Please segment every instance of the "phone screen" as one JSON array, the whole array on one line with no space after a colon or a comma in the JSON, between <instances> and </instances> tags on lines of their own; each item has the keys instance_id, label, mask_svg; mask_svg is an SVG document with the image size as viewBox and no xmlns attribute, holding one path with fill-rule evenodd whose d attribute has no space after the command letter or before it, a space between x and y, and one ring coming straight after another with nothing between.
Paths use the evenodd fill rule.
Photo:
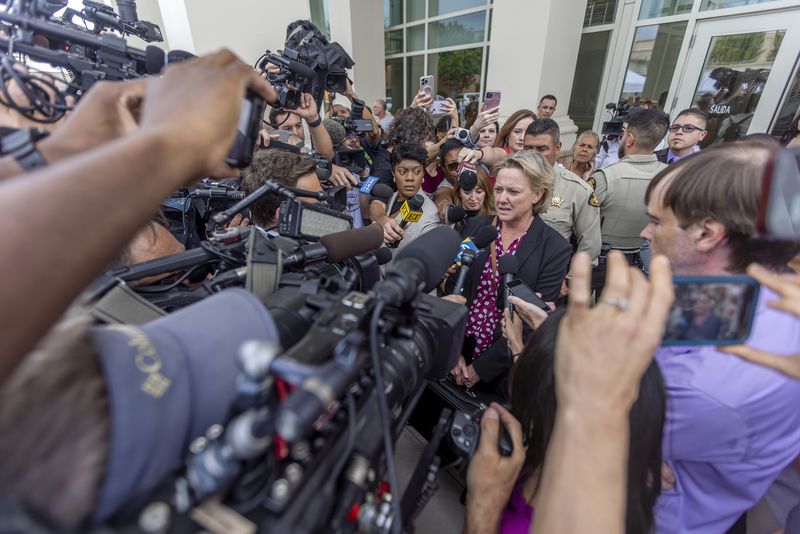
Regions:
<instances>
[{"instance_id":1,"label":"phone screen","mask_svg":"<svg viewBox=\"0 0 800 534\"><path fill-rule=\"evenodd\" d=\"M532 304L533 304L549 313L550 309L548 305L531 290L525 283L518 279L510 281L507 286L509 291L512 295Z\"/></svg>"},{"instance_id":2,"label":"phone screen","mask_svg":"<svg viewBox=\"0 0 800 534\"><path fill-rule=\"evenodd\" d=\"M731 276L727 277L674 277L675 302L668 318L662 345L726 345L743 343L749 337L759 294L759 285L755 280L747 276Z\"/></svg>"}]
</instances>

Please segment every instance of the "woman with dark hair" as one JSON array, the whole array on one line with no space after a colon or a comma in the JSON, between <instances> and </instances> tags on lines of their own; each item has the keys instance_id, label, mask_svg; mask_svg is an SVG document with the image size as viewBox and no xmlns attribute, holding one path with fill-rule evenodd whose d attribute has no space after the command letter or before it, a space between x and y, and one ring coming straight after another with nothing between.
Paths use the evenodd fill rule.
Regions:
<instances>
[{"instance_id":1,"label":"woman with dark hair","mask_svg":"<svg viewBox=\"0 0 800 534\"><path fill-rule=\"evenodd\" d=\"M538 117L532 110L522 109L515 112L508 118L500 129L495 139L493 146L474 149L464 148L459 155L459 160L477 164L479 162L490 167L507 155L518 153L524 149L524 140L526 128Z\"/></svg>"},{"instance_id":2,"label":"woman with dark hair","mask_svg":"<svg viewBox=\"0 0 800 534\"><path fill-rule=\"evenodd\" d=\"M533 151L525 151L505 158L496 167L497 176L494 188L494 205L497 216L470 217L462 233L464 237L473 236L485 225L496 225L498 237L487 250L482 251L476 256L463 289L463 297L454 297L449 300L464 301L470 310L461 357L451 372L457 384L472 388L480 381L489 384L500 396L507 397L506 377L510 367L511 357L502 334L500 321L505 304L500 297L501 279L498 268L504 255L514 255L518 265L516 277L548 301L552 301L559 295L562 283L566 274L572 247L560 234L544 223L539 215L549 205L553 187L554 171L544 157Z\"/></svg>"},{"instance_id":3,"label":"woman with dark hair","mask_svg":"<svg viewBox=\"0 0 800 534\"><path fill-rule=\"evenodd\" d=\"M504 534L529 533L532 520L535 528L535 510L538 497L537 492L543 469L547 469L546 456L556 417L557 404L554 370L555 347L559 326L565 314L561 309L555 311L531 336L513 371L511 394L511 411L521 424L526 446L526 458L518 483L503 515L500 532ZM628 454L628 479L626 529L627 534L651 533L654 526L653 508L660 493L661 452L666 400L662 375L656 363L652 361L640 382L638 396L630 412L630 442Z\"/></svg>"}]
</instances>

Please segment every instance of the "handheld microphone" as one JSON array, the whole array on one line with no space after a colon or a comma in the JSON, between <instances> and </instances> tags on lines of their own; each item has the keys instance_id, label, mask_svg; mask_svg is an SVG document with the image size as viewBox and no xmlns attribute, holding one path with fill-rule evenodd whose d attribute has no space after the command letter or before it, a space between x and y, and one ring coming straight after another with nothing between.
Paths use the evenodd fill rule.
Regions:
<instances>
[{"instance_id":1,"label":"handheld microphone","mask_svg":"<svg viewBox=\"0 0 800 534\"><path fill-rule=\"evenodd\" d=\"M464 239L461 244L457 255L455 258L454 262L457 266L461 266L462 260L462 254L465 250L470 249L477 255L478 251L483 249L496 240L499 234L496 227L489 225L479 229L474 236Z\"/></svg>"},{"instance_id":2,"label":"handheld microphone","mask_svg":"<svg viewBox=\"0 0 800 534\"><path fill-rule=\"evenodd\" d=\"M362 228L333 233L323 236L319 243L303 246L283 259L283 266L288 267L293 267L319 261L326 261L330 263L337 263L352 257L370 252L379 248L383 242L383 229L380 225L374 224Z\"/></svg>"},{"instance_id":3,"label":"handheld microphone","mask_svg":"<svg viewBox=\"0 0 800 534\"><path fill-rule=\"evenodd\" d=\"M502 286L502 305L513 313L513 305L508 302L508 297L509 293L508 288L508 284L513 281L518 273L519 267L518 259L513 254L505 254L498 259L498 272L503 277Z\"/></svg>"},{"instance_id":4,"label":"handheld microphone","mask_svg":"<svg viewBox=\"0 0 800 534\"><path fill-rule=\"evenodd\" d=\"M359 190L360 193L368 196L375 200L378 200L388 205L388 202L393 193L392 188L384 184L378 182L378 177L368 177L362 184Z\"/></svg>"},{"instance_id":5,"label":"handheld microphone","mask_svg":"<svg viewBox=\"0 0 800 534\"><path fill-rule=\"evenodd\" d=\"M393 258L393 254L391 250L386 247L381 247L373 252L379 265L384 265L390 262Z\"/></svg>"},{"instance_id":6,"label":"handheld microphone","mask_svg":"<svg viewBox=\"0 0 800 534\"><path fill-rule=\"evenodd\" d=\"M462 221L466 218L466 210L462 207L451 204L447 206L445 218L445 225L453 224Z\"/></svg>"},{"instance_id":7,"label":"handheld microphone","mask_svg":"<svg viewBox=\"0 0 800 534\"><path fill-rule=\"evenodd\" d=\"M485 248L493 242L498 236L497 228L493 226L483 226L472 238L468 238L462 242L457 259L457 263L460 267L452 293L457 295L462 293L468 272L475 258L480 250Z\"/></svg>"},{"instance_id":8,"label":"handheld microphone","mask_svg":"<svg viewBox=\"0 0 800 534\"><path fill-rule=\"evenodd\" d=\"M402 218L400 225L401 229L404 229L410 223L419 221L422 215L422 207L424 203L424 199L422 195L418 193L411 198L402 203L400 211Z\"/></svg>"}]
</instances>

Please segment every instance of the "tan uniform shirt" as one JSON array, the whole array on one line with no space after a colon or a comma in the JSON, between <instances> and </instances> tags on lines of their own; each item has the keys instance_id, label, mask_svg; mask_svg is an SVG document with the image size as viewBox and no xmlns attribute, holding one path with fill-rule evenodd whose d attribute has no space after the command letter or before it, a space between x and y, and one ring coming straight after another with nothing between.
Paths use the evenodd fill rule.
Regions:
<instances>
[{"instance_id":1,"label":"tan uniform shirt","mask_svg":"<svg viewBox=\"0 0 800 534\"><path fill-rule=\"evenodd\" d=\"M582 179L559 165L554 165L555 179L552 197L546 212L541 214L542 220L569 241L574 235L577 240L577 251L586 251L594 262L599 255L601 247L600 212L591 187Z\"/></svg>"},{"instance_id":2,"label":"tan uniform shirt","mask_svg":"<svg viewBox=\"0 0 800 534\"><path fill-rule=\"evenodd\" d=\"M642 243L641 232L649 222L645 201L645 193L652 178L668 165L657 161L656 155L629 155L619 161L594 173L589 181L594 184L596 196L600 204L602 241L613 248L628 250L638 249Z\"/></svg>"}]
</instances>

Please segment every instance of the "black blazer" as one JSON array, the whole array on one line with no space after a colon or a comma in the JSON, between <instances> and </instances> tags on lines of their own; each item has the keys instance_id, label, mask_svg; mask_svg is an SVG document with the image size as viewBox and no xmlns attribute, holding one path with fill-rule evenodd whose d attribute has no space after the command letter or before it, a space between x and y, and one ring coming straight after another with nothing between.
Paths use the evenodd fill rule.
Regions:
<instances>
[{"instance_id":1,"label":"black blazer","mask_svg":"<svg viewBox=\"0 0 800 534\"><path fill-rule=\"evenodd\" d=\"M555 301L559 296L563 281L567 273L572 249L568 241L555 230L546 224L537 215L515 253L519 263L518 277L535 292L541 293L544 301ZM503 380L510 369L511 359L499 322L493 335L493 343L472 363L481 380L488 382L498 382ZM489 248L476 256L465 283L463 294L470 309L486 262L491 261ZM462 233L464 237L473 236L481 227L492 223L493 216L482 216L469 218ZM468 362L471 355L464 355Z\"/></svg>"}]
</instances>

